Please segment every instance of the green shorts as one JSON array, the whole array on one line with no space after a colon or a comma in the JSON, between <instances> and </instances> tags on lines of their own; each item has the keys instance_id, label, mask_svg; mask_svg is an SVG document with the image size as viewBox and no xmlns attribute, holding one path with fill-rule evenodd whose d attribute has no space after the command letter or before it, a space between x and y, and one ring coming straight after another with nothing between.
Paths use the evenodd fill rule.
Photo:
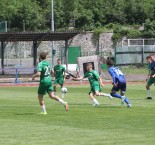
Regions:
<instances>
[{"instance_id":1,"label":"green shorts","mask_svg":"<svg viewBox=\"0 0 155 145\"><path fill-rule=\"evenodd\" d=\"M64 78L62 76L61 78L57 78L54 80L54 84L58 84L63 85L64 83Z\"/></svg>"},{"instance_id":2,"label":"green shorts","mask_svg":"<svg viewBox=\"0 0 155 145\"><path fill-rule=\"evenodd\" d=\"M155 83L155 78L153 78L149 77L151 78L147 81L147 85L150 86L154 83Z\"/></svg>"},{"instance_id":3,"label":"green shorts","mask_svg":"<svg viewBox=\"0 0 155 145\"><path fill-rule=\"evenodd\" d=\"M101 92L101 88L100 85L96 85L98 84L91 86L91 91L90 89L89 95L91 93L95 93L97 91Z\"/></svg>"},{"instance_id":4,"label":"green shorts","mask_svg":"<svg viewBox=\"0 0 155 145\"><path fill-rule=\"evenodd\" d=\"M38 89L38 94L46 95L46 92L52 92L53 90L53 86L52 85L48 85L46 86L40 85Z\"/></svg>"}]
</instances>

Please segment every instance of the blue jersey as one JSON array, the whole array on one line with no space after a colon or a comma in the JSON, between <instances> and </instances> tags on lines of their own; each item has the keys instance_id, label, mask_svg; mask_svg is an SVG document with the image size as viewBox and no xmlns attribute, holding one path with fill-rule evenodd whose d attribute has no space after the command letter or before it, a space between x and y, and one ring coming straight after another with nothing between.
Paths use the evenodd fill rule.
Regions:
<instances>
[{"instance_id":1,"label":"blue jersey","mask_svg":"<svg viewBox=\"0 0 155 145\"><path fill-rule=\"evenodd\" d=\"M113 82L115 84L119 83L120 82L126 82L124 75L121 70L117 67L112 66L112 67L109 68L108 71L111 76L112 76Z\"/></svg>"}]
</instances>

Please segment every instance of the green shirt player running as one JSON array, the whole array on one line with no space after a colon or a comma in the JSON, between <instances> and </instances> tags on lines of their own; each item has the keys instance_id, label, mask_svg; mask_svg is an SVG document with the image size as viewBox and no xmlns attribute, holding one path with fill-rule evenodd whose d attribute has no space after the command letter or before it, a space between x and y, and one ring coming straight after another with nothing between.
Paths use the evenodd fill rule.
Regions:
<instances>
[{"instance_id":1,"label":"green shirt player running","mask_svg":"<svg viewBox=\"0 0 155 145\"><path fill-rule=\"evenodd\" d=\"M153 54L152 54L148 56L147 55L146 59L150 66L149 71L149 73L147 79L147 83L146 87L148 95L149 96L145 99L152 99L150 86L155 83L155 55Z\"/></svg>"},{"instance_id":2,"label":"green shirt player running","mask_svg":"<svg viewBox=\"0 0 155 145\"><path fill-rule=\"evenodd\" d=\"M61 64L61 60L59 58L57 61L57 65L54 66L54 74L55 78L54 83L54 92L56 92L56 87L58 83L61 87L62 88L63 87L66 75L65 71L66 71L65 67ZM62 98L64 94L62 92Z\"/></svg>"},{"instance_id":3,"label":"green shirt player running","mask_svg":"<svg viewBox=\"0 0 155 145\"><path fill-rule=\"evenodd\" d=\"M39 103L42 109L41 114L47 114L45 105L43 99L43 97L46 93L47 92L50 98L55 100L59 102L65 106L66 111L68 111L69 108L67 102L65 102L57 96L54 95L52 83L51 76L51 67L49 63L49 62L46 61L46 54L45 52L41 52L40 55L40 59L39 57L40 62L38 64L37 69L37 73L33 75L32 80L35 80L35 77L40 77L40 82L38 90L38 97Z\"/></svg>"},{"instance_id":4,"label":"green shirt player running","mask_svg":"<svg viewBox=\"0 0 155 145\"><path fill-rule=\"evenodd\" d=\"M113 97L109 94L106 94L101 92L101 88L100 86L104 87L103 86L103 84L102 80L99 75L94 69L93 71L92 64L93 63L87 63L86 67L87 71L84 76L85 77L75 78L72 80L83 80L84 78L88 78L90 85L90 90L89 94L90 98L93 102L93 106L98 106L99 104L99 103L95 97L94 98L95 94L97 96L105 96L110 98L111 100L112 98Z\"/></svg>"}]
</instances>

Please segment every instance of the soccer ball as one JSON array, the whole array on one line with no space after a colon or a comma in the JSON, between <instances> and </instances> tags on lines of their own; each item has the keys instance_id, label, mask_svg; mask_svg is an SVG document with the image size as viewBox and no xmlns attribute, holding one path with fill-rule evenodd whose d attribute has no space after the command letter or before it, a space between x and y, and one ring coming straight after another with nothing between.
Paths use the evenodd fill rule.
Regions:
<instances>
[{"instance_id":1,"label":"soccer ball","mask_svg":"<svg viewBox=\"0 0 155 145\"><path fill-rule=\"evenodd\" d=\"M67 88L63 87L61 90L62 93L67 93Z\"/></svg>"}]
</instances>

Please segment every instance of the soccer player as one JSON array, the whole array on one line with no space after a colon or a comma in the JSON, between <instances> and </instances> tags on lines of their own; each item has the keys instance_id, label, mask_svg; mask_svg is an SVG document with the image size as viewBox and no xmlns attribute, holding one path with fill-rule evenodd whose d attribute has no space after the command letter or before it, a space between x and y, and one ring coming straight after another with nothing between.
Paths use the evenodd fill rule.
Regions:
<instances>
[{"instance_id":1,"label":"soccer player","mask_svg":"<svg viewBox=\"0 0 155 145\"><path fill-rule=\"evenodd\" d=\"M148 64L148 68L149 72L147 78L146 79L147 83L146 87L148 96L146 99L152 99L150 87L149 80L150 82L151 70L151 61L152 63L150 56L148 56L147 55L146 60ZM151 77L151 79L152 79L152 78Z\"/></svg>"},{"instance_id":2,"label":"soccer player","mask_svg":"<svg viewBox=\"0 0 155 145\"><path fill-rule=\"evenodd\" d=\"M84 76L85 77L73 78L73 80L83 80L84 78L88 78L90 85L90 90L89 94L91 101L92 99L93 105L94 106L98 106L99 104L99 103L95 97L94 98L95 94L97 96L105 96L110 98L111 100L112 98L113 97L109 94L106 94L101 92L101 87L99 86L103 86L103 84L102 80L99 75L94 69L93 71L92 64L93 63L87 63L86 67L87 71Z\"/></svg>"},{"instance_id":3,"label":"soccer player","mask_svg":"<svg viewBox=\"0 0 155 145\"><path fill-rule=\"evenodd\" d=\"M107 60L108 71L109 73L112 77L113 83L112 82L113 86L111 93L111 96L118 98L122 100L122 104L124 104L125 101L126 103L128 108L129 107L130 109L131 105L127 97L124 96L126 91L126 81L124 76L122 72L119 68L114 66L114 64L113 60ZM118 91L119 91L120 89L120 94L115 93Z\"/></svg>"},{"instance_id":4,"label":"soccer player","mask_svg":"<svg viewBox=\"0 0 155 145\"><path fill-rule=\"evenodd\" d=\"M145 99L152 99L150 87L154 82L155 84L155 55L153 54L152 53L149 57L150 65L150 74L149 72L150 76L148 76L149 78L147 82L146 88L148 92L148 97Z\"/></svg>"},{"instance_id":5,"label":"soccer player","mask_svg":"<svg viewBox=\"0 0 155 145\"><path fill-rule=\"evenodd\" d=\"M59 102L65 106L66 111L68 111L69 107L67 103L68 102L65 102L60 98L59 97L54 95L52 83L51 76L51 67L49 63L49 62L46 61L46 54L45 52L41 52L40 55L40 62L38 64L37 69L37 73L33 75L32 80L35 80L35 77L40 77L40 82L38 90L38 97L39 103L42 109L41 113L39 114L47 114L45 104L43 100L43 97L46 93L47 92L50 98L55 100Z\"/></svg>"},{"instance_id":6,"label":"soccer player","mask_svg":"<svg viewBox=\"0 0 155 145\"><path fill-rule=\"evenodd\" d=\"M61 60L59 58L57 61L57 65L54 66L54 74L55 78L54 83L54 91L56 94L56 87L58 83L61 87L62 88L63 87L66 75L65 71L66 71L64 66L61 64ZM64 93L62 93L62 97L64 97Z\"/></svg>"}]
</instances>

